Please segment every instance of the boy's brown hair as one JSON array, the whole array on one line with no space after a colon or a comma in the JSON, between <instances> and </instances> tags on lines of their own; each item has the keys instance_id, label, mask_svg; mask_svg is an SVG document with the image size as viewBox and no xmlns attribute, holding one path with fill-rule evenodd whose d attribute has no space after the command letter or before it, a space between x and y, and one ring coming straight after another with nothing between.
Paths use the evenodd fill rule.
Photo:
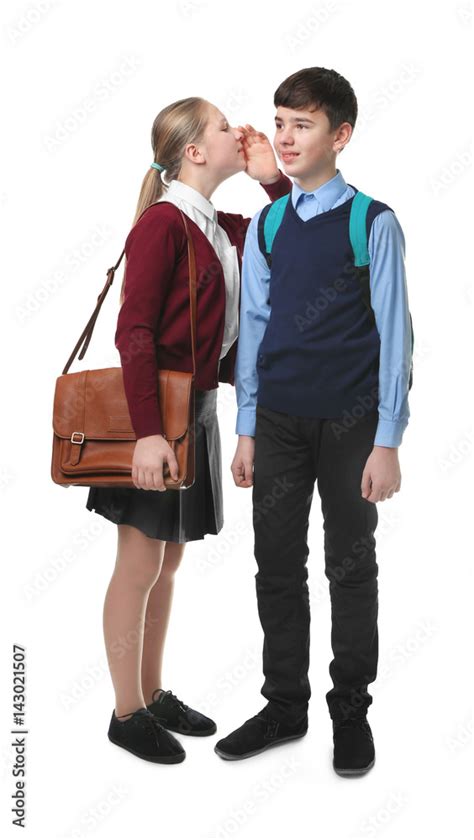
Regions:
<instances>
[{"instance_id":1,"label":"boy's brown hair","mask_svg":"<svg viewBox=\"0 0 474 840\"><path fill-rule=\"evenodd\" d=\"M334 70L320 67L312 67L295 72L281 83L274 94L274 103L275 107L281 106L296 110L301 109L311 110L316 109L322 109L328 118L331 131L335 130L344 122L349 122L354 129L358 111L357 101L354 91L349 82L342 76Z\"/></svg>"}]
</instances>

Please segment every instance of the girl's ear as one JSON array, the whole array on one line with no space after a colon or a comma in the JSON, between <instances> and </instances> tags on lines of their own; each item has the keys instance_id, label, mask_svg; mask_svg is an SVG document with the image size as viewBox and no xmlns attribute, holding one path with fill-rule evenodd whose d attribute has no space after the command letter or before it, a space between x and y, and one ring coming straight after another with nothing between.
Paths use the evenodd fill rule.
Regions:
<instances>
[{"instance_id":1,"label":"girl's ear","mask_svg":"<svg viewBox=\"0 0 474 840\"><path fill-rule=\"evenodd\" d=\"M205 158L202 152L196 144L189 144L185 147L184 156L193 163L201 163L205 162Z\"/></svg>"}]
</instances>

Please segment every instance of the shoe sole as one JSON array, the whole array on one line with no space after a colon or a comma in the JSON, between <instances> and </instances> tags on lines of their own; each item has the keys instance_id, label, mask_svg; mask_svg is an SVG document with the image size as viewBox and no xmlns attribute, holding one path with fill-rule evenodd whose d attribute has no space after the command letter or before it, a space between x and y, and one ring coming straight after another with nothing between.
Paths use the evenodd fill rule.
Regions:
<instances>
[{"instance_id":1,"label":"shoe sole","mask_svg":"<svg viewBox=\"0 0 474 840\"><path fill-rule=\"evenodd\" d=\"M307 733L307 731L297 735L287 736L278 740L259 749L238 755L227 753L215 746L214 751L222 758L226 760L239 760L251 757L261 753L271 748L292 740L295 740L304 737Z\"/></svg>"},{"instance_id":2,"label":"shoe sole","mask_svg":"<svg viewBox=\"0 0 474 840\"><path fill-rule=\"evenodd\" d=\"M373 767L375 763L375 757L368 765L362 768L350 769L337 768L333 761L333 768L336 773L341 776L359 776L363 775L369 771Z\"/></svg>"},{"instance_id":3,"label":"shoe sole","mask_svg":"<svg viewBox=\"0 0 474 840\"><path fill-rule=\"evenodd\" d=\"M130 747L125 746L121 743L116 741L109 735L108 736L109 740L114 744L142 759L155 763L170 764L181 763L185 758L187 753L183 752L182 754L166 756L151 756L142 754Z\"/></svg>"}]
</instances>

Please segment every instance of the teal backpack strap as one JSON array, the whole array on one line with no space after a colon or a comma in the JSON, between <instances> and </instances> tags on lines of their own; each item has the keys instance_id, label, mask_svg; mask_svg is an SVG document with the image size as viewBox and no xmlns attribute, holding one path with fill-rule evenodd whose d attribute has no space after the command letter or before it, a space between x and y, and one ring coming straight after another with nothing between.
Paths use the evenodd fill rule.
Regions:
<instances>
[{"instance_id":1,"label":"teal backpack strap","mask_svg":"<svg viewBox=\"0 0 474 840\"><path fill-rule=\"evenodd\" d=\"M258 240L260 249L266 259L268 266L271 267L271 251L274 239L280 225L287 206L287 203L290 197L290 193L263 208L260 214L258 224Z\"/></svg>"},{"instance_id":2,"label":"teal backpack strap","mask_svg":"<svg viewBox=\"0 0 474 840\"><path fill-rule=\"evenodd\" d=\"M354 263L356 267L369 265L370 261L368 250L366 227L366 218L368 208L373 199L359 190L354 196L352 201L349 224L349 231L350 239L354 255Z\"/></svg>"},{"instance_id":3,"label":"teal backpack strap","mask_svg":"<svg viewBox=\"0 0 474 840\"><path fill-rule=\"evenodd\" d=\"M366 307L372 324L375 325L375 315L371 305L370 282L370 259L368 248L366 225L367 210L373 199L360 191L355 193L352 201L349 222L349 235L354 257L354 264L359 280L363 302Z\"/></svg>"},{"instance_id":4,"label":"teal backpack strap","mask_svg":"<svg viewBox=\"0 0 474 840\"><path fill-rule=\"evenodd\" d=\"M273 202L266 217L265 224L265 240L267 251L270 254L274 239L281 222L286 209L287 204L290 197L290 192L288 194Z\"/></svg>"}]
</instances>

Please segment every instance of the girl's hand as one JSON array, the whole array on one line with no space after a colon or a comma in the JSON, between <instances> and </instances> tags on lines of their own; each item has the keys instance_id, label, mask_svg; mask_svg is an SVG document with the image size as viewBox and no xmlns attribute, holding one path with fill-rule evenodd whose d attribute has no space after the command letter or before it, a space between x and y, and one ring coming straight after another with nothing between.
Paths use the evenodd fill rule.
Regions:
<instances>
[{"instance_id":1,"label":"girl's hand","mask_svg":"<svg viewBox=\"0 0 474 840\"><path fill-rule=\"evenodd\" d=\"M246 161L246 173L252 178L262 183L272 183L277 181L280 176L275 155L271 144L268 138L263 132L259 132L248 123L244 126L237 126L243 135L241 140Z\"/></svg>"},{"instance_id":2,"label":"girl's hand","mask_svg":"<svg viewBox=\"0 0 474 840\"><path fill-rule=\"evenodd\" d=\"M132 462L132 479L137 489L166 491L163 474L164 465L167 464L170 474L175 481L178 476L178 465L173 451L163 435L159 434L141 438L136 442Z\"/></svg>"}]
</instances>

